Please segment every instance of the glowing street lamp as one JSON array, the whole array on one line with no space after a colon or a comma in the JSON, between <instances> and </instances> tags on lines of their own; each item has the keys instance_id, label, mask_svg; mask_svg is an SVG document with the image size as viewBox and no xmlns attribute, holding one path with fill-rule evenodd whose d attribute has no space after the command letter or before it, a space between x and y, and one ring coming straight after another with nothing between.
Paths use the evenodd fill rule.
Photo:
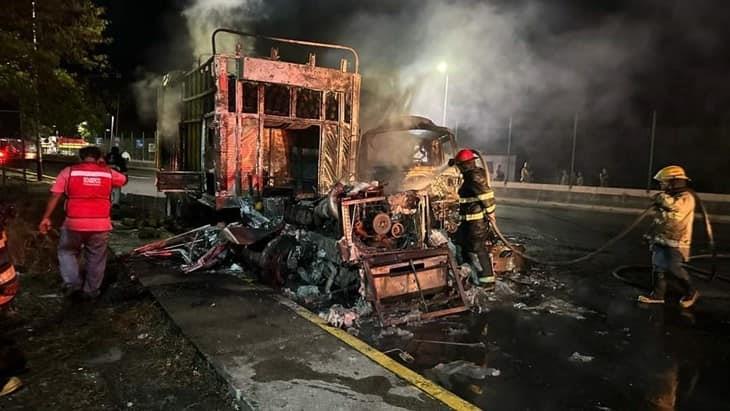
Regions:
<instances>
[{"instance_id":1,"label":"glowing street lamp","mask_svg":"<svg viewBox=\"0 0 730 411\"><path fill-rule=\"evenodd\" d=\"M442 61L437 66L437 70L444 74L444 97L443 101L442 122L442 126L446 127L447 114L448 92L448 85L449 81L448 72L448 67L447 63Z\"/></svg>"}]
</instances>

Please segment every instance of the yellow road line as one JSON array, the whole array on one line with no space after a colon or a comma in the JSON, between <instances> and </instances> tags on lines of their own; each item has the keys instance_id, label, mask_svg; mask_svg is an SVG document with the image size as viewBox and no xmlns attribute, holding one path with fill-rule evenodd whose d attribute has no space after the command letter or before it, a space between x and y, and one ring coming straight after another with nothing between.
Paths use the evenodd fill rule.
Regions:
<instances>
[{"instance_id":1,"label":"yellow road line","mask_svg":"<svg viewBox=\"0 0 730 411\"><path fill-rule=\"evenodd\" d=\"M430 396L440 401L452 409L460 411L473 410L481 410L479 408L456 395L397 362L383 353L343 330L331 326L318 316L292 301L280 296L274 296L278 301L292 310L302 317L313 323L382 366L413 385Z\"/></svg>"}]
</instances>

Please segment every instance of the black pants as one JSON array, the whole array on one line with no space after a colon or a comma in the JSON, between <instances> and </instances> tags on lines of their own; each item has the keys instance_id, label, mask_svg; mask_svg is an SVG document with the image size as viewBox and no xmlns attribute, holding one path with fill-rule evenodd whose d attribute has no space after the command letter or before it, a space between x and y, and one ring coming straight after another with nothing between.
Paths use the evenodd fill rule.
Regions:
<instances>
[{"instance_id":1,"label":"black pants","mask_svg":"<svg viewBox=\"0 0 730 411\"><path fill-rule=\"evenodd\" d=\"M480 266L481 264L482 270L481 275L478 276L481 278L490 277L494 275L493 270L491 258L488 252L484 247L480 247L480 249L473 251L477 256ZM469 261L469 259L464 257L462 253L462 257L465 261Z\"/></svg>"},{"instance_id":2,"label":"black pants","mask_svg":"<svg viewBox=\"0 0 730 411\"><path fill-rule=\"evenodd\" d=\"M18 374L24 370L26 365L26 360L21 350L10 340L0 337L0 388L12 377Z\"/></svg>"},{"instance_id":3,"label":"black pants","mask_svg":"<svg viewBox=\"0 0 730 411\"><path fill-rule=\"evenodd\" d=\"M470 222L465 222L460 225L456 236L461 248L461 253L462 261L468 263L472 263L470 253L475 253L482 268L479 278L494 276L491 258L486 246L488 229L479 224L474 224Z\"/></svg>"}]
</instances>

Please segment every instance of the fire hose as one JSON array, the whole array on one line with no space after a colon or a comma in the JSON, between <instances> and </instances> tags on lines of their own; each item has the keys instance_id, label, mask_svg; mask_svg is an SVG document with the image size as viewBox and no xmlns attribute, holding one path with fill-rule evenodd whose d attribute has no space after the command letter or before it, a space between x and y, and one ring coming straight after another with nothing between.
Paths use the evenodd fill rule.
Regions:
<instances>
[{"instance_id":1,"label":"fire hose","mask_svg":"<svg viewBox=\"0 0 730 411\"><path fill-rule=\"evenodd\" d=\"M702 212L706 232L712 253L693 256L683 265L691 274L709 282L719 279L730 283L730 276L717 272L717 259L730 259L730 254L717 254L712 226L706 209L699 197L693 190L689 191L695 198ZM632 222L619 233L600 247L580 257L568 260L552 261L545 260L528 254L515 247L502 233L495 221L491 222L493 230L499 239L514 253L525 259L539 264L557 266L573 265L588 260L606 250L634 230L647 216L654 206L650 205ZM636 286L642 287L645 286L625 277L623 273L630 270L651 270L651 265L624 265L615 268L611 273L614 277L626 283ZM695 261L707 260L711 260L711 266L709 270L698 267L689 263Z\"/></svg>"},{"instance_id":2,"label":"fire hose","mask_svg":"<svg viewBox=\"0 0 730 411\"><path fill-rule=\"evenodd\" d=\"M539 264L556 266L573 265L587 260L604 251L612 246L627 235L641 223L648 214L652 207L647 207L636 219L617 235L595 250L580 257L568 260L554 261L544 260L521 251L507 240L499 228L495 221L492 222L492 228L497 236L511 251L525 259Z\"/></svg>"}]
</instances>

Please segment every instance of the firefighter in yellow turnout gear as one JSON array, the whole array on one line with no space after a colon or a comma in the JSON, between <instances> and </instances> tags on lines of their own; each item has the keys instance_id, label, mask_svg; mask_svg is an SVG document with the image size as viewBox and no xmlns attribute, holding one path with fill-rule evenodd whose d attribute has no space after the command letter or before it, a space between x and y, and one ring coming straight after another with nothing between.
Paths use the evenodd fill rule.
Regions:
<instances>
[{"instance_id":1,"label":"firefighter in yellow turnout gear","mask_svg":"<svg viewBox=\"0 0 730 411\"><path fill-rule=\"evenodd\" d=\"M639 302L650 304L664 303L666 288L666 276L669 275L678 282L682 290L683 295L680 301L680 305L685 308L691 307L696 301L699 295L692 285L688 273L682 265L689 260L695 205L695 198L687 184L689 179L682 167L674 165L661 169L653 178L658 181L663 191L654 197L655 216L650 234L654 283L654 291L649 295L642 295L638 297Z\"/></svg>"},{"instance_id":2,"label":"firefighter in yellow turnout gear","mask_svg":"<svg viewBox=\"0 0 730 411\"><path fill-rule=\"evenodd\" d=\"M458 191L459 197L459 210L462 220L456 236L461 246L463 260L469 263L471 253L475 254L482 269L478 276L478 283L483 285L494 283L495 279L493 269L491 256L487 247L487 242L489 238L490 222L495 220L495 197L490 185L489 177L485 169L477 166L476 162L478 155L473 150L465 149L458 152L454 159L449 160L449 164L458 167L463 177L463 182Z\"/></svg>"}]
</instances>

